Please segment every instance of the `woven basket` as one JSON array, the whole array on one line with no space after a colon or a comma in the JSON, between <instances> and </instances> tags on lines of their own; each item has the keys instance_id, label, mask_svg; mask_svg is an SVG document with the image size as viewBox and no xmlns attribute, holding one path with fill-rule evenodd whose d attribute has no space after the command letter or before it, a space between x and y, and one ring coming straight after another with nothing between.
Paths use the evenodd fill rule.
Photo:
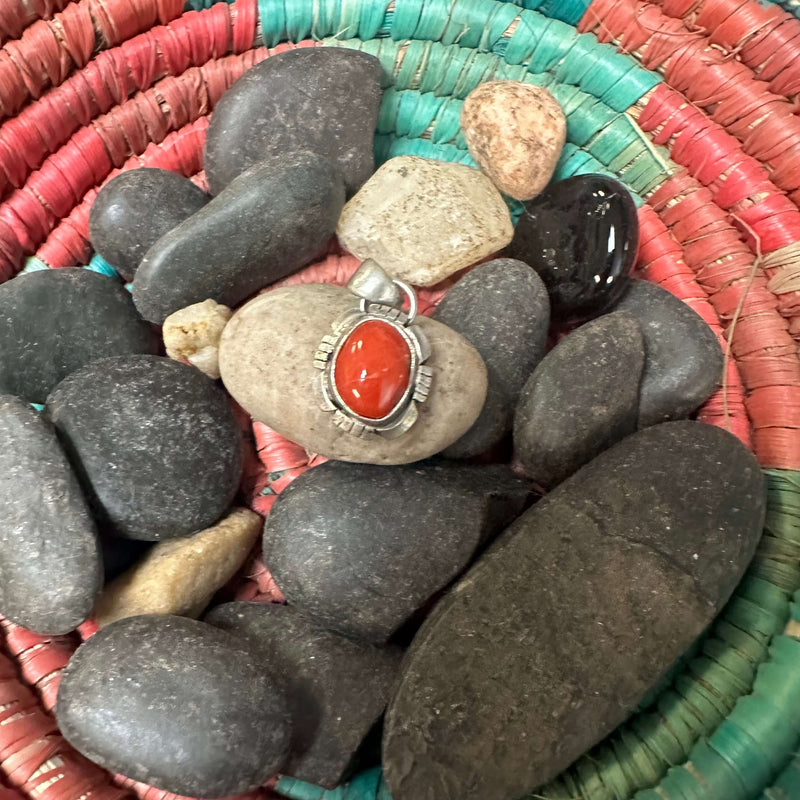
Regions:
<instances>
[{"instance_id":1,"label":"woven basket","mask_svg":"<svg viewBox=\"0 0 800 800\"><path fill-rule=\"evenodd\" d=\"M800 3L727 0L520 0L519 5L491 0L238 0L234 3L174 0L0 0L0 280L24 271L80 265L113 275L113 269L91 253L87 240L88 213L99 186L120 171L144 165L172 169L203 183L202 146L210 112L223 93L248 67L295 44L359 48L378 56L384 67L386 91L376 137L378 160L409 153L472 164L459 128L460 102L481 81L510 78L548 87L568 117L568 140L556 177L602 171L620 177L636 196L641 229L640 276L660 284L692 306L718 334L727 355L724 384L699 415L704 421L729 429L755 451L768 477L769 511L762 544L735 595L707 635L627 723L535 796L557 800L787 800L800 797L800 607L792 601L800 581L800 190ZM60 671L79 642L77 636L42 638L4 621L0 657L0 800L170 799L167 793L108 775L75 753L60 735L51 715ZM306 452L258 424L244 486L254 508L264 514L285 485L311 465ZM389 800L378 769L331 793L284 778L276 791L303 800ZM345 282L358 263L347 255L336 254L287 280ZM237 592L240 599L281 600L265 565L254 557ZM445 290L423 293L424 307L432 308Z\"/></svg>"}]
</instances>

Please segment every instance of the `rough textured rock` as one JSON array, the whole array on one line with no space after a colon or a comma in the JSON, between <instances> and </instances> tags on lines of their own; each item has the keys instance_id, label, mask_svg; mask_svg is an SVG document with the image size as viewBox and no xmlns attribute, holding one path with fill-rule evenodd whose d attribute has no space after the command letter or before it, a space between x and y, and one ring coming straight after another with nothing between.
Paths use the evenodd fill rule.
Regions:
<instances>
[{"instance_id":1,"label":"rough textured rock","mask_svg":"<svg viewBox=\"0 0 800 800\"><path fill-rule=\"evenodd\" d=\"M77 481L49 423L26 404L15 397L0 394L0 504L3 510L0 520L0 613L14 622L40 634L64 634L74 629L88 617L101 583L101 563L95 527Z\"/></svg>"},{"instance_id":2,"label":"rough textured rock","mask_svg":"<svg viewBox=\"0 0 800 800\"><path fill-rule=\"evenodd\" d=\"M724 361L722 351L716 336L703 319L687 304L655 284L634 280L616 308L638 319L644 336L647 356L640 393L639 416L639 427L643 428L657 423L687 416L699 407L713 392L721 381Z\"/></svg>"},{"instance_id":3,"label":"rough textured rock","mask_svg":"<svg viewBox=\"0 0 800 800\"><path fill-rule=\"evenodd\" d=\"M197 617L207 606L214 594L234 576L252 549L262 530L263 522L259 515L245 508L238 508L214 526L188 537L159 542L134 566L105 587L99 597L93 613L94 620L101 628L119 619L145 614L168 614Z\"/></svg>"},{"instance_id":4,"label":"rough textured rock","mask_svg":"<svg viewBox=\"0 0 800 800\"><path fill-rule=\"evenodd\" d=\"M264 664L275 676L283 679L292 721L292 739L289 758L281 773L318 785L334 788L343 780L353 757L365 737L384 710L400 664L401 650L394 648L381 649L354 641L326 630L291 607L272 604L235 602L216 607L206 618L207 622L243 638L260 653Z\"/></svg>"},{"instance_id":5,"label":"rough textured rock","mask_svg":"<svg viewBox=\"0 0 800 800\"><path fill-rule=\"evenodd\" d=\"M165 169L140 168L125 172L112 179L101 189L92 205L89 220L89 235L93 248L127 280L132 280L141 261L148 249L162 236L199 210L210 200L209 196L187 178Z\"/></svg>"},{"instance_id":6,"label":"rough textured rock","mask_svg":"<svg viewBox=\"0 0 800 800\"><path fill-rule=\"evenodd\" d=\"M478 352L449 328L423 317L417 322L431 343L432 354L425 364L433 369L433 382L427 402L418 405L419 419L410 430L394 440L379 437L359 438L333 425L330 414L323 411L318 369L313 366L313 355L324 335L330 334L332 321L345 311L357 307L357 299L346 289L322 283L282 288L262 294L237 311L224 330L220 344L220 369L225 387L256 421L261 421L310 450L339 460L389 464L407 463L424 459L452 444L474 423L480 412L486 393L486 371Z\"/></svg>"},{"instance_id":7,"label":"rough textured rock","mask_svg":"<svg viewBox=\"0 0 800 800\"><path fill-rule=\"evenodd\" d=\"M542 361L525 384L514 418L514 439L515 451L527 474L541 486L550 488L560 483L597 455L636 430L640 384L645 363L645 346L640 326L634 318L618 311L588 323L566 336Z\"/></svg>"},{"instance_id":8,"label":"rough textured rock","mask_svg":"<svg viewBox=\"0 0 800 800\"><path fill-rule=\"evenodd\" d=\"M238 177L201 210L157 241L147 252L135 277L133 295L136 306L144 318L160 324L175 311L210 298L224 305L235 306L259 290L301 268L323 252L335 230L346 197L342 177L332 162L308 152L300 152L277 159L261 162Z\"/></svg>"},{"instance_id":9,"label":"rough textured rock","mask_svg":"<svg viewBox=\"0 0 800 800\"><path fill-rule=\"evenodd\" d=\"M455 443L444 452L445 456L460 458L477 455L500 441L511 429L514 410L522 387L544 354L550 319L547 290L539 277L527 264L510 259L497 259L473 269L451 289L440 303L432 318L452 328L477 349L486 364L489 380L487 399L476 423Z\"/></svg>"},{"instance_id":10,"label":"rough textured rock","mask_svg":"<svg viewBox=\"0 0 800 800\"><path fill-rule=\"evenodd\" d=\"M238 487L241 474L242 457L240 432L223 389L193 368L156 356L132 356L97 360L64 380L47 399L46 408L103 529L121 537L146 540L157 540L186 535L211 526L227 510Z\"/></svg>"},{"instance_id":11,"label":"rough textured rock","mask_svg":"<svg viewBox=\"0 0 800 800\"><path fill-rule=\"evenodd\" d=\"M361 259L373 258L393 277L416 285L429 286L505 247L512 239L514 231L509 211L499 192L485 175L472 167L411 156L401 156L388 160L346 205L339 220L337 234L343 246Z\"/></svg>"},{"instance_id":12,"label":"rough textured rock","mask_svg":"<svg viewBox=\"0 0 800 800\"><path fill-rule=\"evenodd\" d=\"M553 319L560 322L581 322L611 310L628 288L630 271L637 258L639 234L637 211L630 193L620 182L606 176L589 174L577 176L553 184L526 205L517 225L513 240L506 254L528 263L540 274L550 294Z\"/></svg>"},{"instance_id":13,"label":"rough textured rock","mask_svg":"<svg viewBox=\"0 0 800 800\"><path fill-rule=\"evenodd\" d=\"M281 768L288 752L290 729L285 699L280 688L268 677L256 655L240 639L204 623L172 616L141 616L120 621L99 632L79 648L62 674L56 711L59 728L68 741L86 757L110 771L180 795L205 798L227 797L255 789Z\"/></svg>"},{"instance_id":14,"label":"rough textured rock","mask_svg":"<svg viewBox=\"0 0 800 800\"><path fill-rule=\"evenodd\" d=\"M730 433L701 423L673 422L638 432L598 457L520 518L439 604L422 628L405 659L398 689L389 707L384 740L384 772L394 800L450 800L473 797L483 800L515 800L553 777L625 719L647 691L708 625L729 597L754 552L764 519L764 481L757 461Z\"/></svg>"},{"instance_id":15,"label":"rough textured rock","mask_svg":"<svg viewBox=\"0 0 800 800\"><path fill-rule=\"evenodd\" d=\"M550 92L541 87L515 81L491 81L480 85L465 98L461 113L461 125L470 153L481 168L503 193L520 200L528 200L539 194L551 179L566 140L566 119L559 104Z\"/></svg>"},{"instance_id":16,"label":"rough textured rock","mask_svg":"<svg viewBox=\"0 0 800 800\"><path fill-rule=\"evenodd\" d=\"M288 52L269 58L246 72L224 95L216 107L207 133L204 163L211 190L216 194L246 169L267 158L284 157L298 150L308 150L326 157L338 165L344 177L349 193L355 193L374 170L373 140L381 99L381 64L374 56L354 50L308 48Z\"/></svg>"},{"instance_id":17,"label":"rough textured rock","mask_svg":"<svg viewBox=\"0 0 800 800\"><path fill-rule=\"evenodd\" d=\"M129 295L117 280L84 269L65 268L54 270L44 270L18 276L0 286L0 392L16 395L30 402L44 403L48 393L65 377L91 361L115 355L157 352L158 339L152 328L139 317Z\"/></svg>"},{"instance_id":18,"label":"rough textured rock","mask_svg":"<svg viewBox=\"0 0 800 800\"><path fill-rule=\"evenodd\" d=\"M434 463L391 468L330 462L305 473L281 493L268 518L264 533L264 558L288 602L331 629L372 642L383 642L432 597L465 569L480 546L523 511L531 488L504 467L470 467Z\"/></svg>"},{"instance_id":19,"label":"rough textured rock","mask_svg":"<svg viewBox=\"0 0 800 800\"><path fill-rule=\"evenodd\" d=\"M229 307L218 304L213 300L209 299L179 310L167 317L164 323L162 332L167 355L173 359L191 364L210 377L216 379L220 378L219 367L219 341L223 330L233 313Z\"/></svg>"}]
</instances>

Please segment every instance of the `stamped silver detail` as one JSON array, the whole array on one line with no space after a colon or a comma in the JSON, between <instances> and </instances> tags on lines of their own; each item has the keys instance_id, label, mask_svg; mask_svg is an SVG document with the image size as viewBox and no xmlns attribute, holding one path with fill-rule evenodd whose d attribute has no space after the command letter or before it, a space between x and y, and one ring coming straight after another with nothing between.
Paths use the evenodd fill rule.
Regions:
<instances>
[{"instance_id":1,"label":"stamped silver detail","mask_svg":"<svg viewBox=\"0 0 800 800\"><path fill-rule=\"evenodd\" d=\"M367 260L359 267L347 286L360 300L358 307L347 311L332 324L332 333L323 337L314 355L314 367L320 370L319 387L322 398L321 409L332 414L332 424L353 435L363 437L377 435L391 439L399 437L413 426L419 415L417 405L426 401L433 381L433 370L424 364L431 354L430 344L421 328L414 324L418 311L416 292L405 283L391 279L375 261ZM347 337L361 324L369 320L379 320L390 325L401 334L409 348L410 356L409 382L404 394L392 410L382 419L374 419L360 416L350 408L340 395L335 382L335 370L337 357ZM401 308L406 297L409 303L408 312Z\"/></svg>"}]
</instances>

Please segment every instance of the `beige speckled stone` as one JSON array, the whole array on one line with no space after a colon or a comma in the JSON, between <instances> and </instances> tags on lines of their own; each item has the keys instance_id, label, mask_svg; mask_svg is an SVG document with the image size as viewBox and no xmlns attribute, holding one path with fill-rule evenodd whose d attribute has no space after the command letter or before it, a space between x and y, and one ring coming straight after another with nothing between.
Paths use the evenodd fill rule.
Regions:
<instances>
[{"instance_id":1,"label":"beige speckled stone","mask_svg":"<svg viewBox=\"0 0 800 800\"><path fill-rule=\"evenodd\" d=\"M237 508L216 525L185 538L173 539L158 543L140 562L106 586L98 599L93 617L101 628L119 619L145 614L168 614L188 616L199 616L216 592L232 578L252 549L262 530L262 520L259 515L245 508Z\"/></svg>"},{"instance_id":2,"label":"beige speckled stone","mask_svg":"<svg viewBox=\"0 0 800 800\"><path fill-rule=\"evenodd\" d=\"M528 200L539 194L551 179L566 139L566 118L559 104L550 92L543 88L515 81L494 81L481 84L467 96L462 107L461 123L470 153L479 165L501 191L519 200Z\"/></svg>"},{"instance_id":3,"label":"beige speckled stone","mask_svg":"<svg viewBox=\"0 0 800 800\"><path fill-rule=\"evenodd\" d=\"M215 379L219 378L218 353L219 340L223 330L232 314L231 309L210 299L179 310L168 316L163 324L163 337L167 355L175 360L188 362L209 376Z\"/></svg>"},{"instance_id":4,"label":"beige speckled stone","mask_svg":"<svg viewBox=\"0 0 800 800\"><path fill-rule=\"evenodd\" d=\"M223 382L232 396L257 420L268 425L310 451L344 461L381 464L409 463L434 455L455 441L472 426L483 406L487 388L486 369L478 352L463 338L444 325L423 317L417 320L430 342L432 354L425 364L433 368L433 383L428 400L418 406L419 418L410 430L394 440L373 436L361 439L334 426L331 414L322 410L322 395L318 384L320 373L313 365L314 354L323 336L331 332L331 322L342 313L357 306L357 299L346 289L321 283L276 289L256 297L236 312L224 331L220 345L220 365Z\"/></svg>"},{"instance_id":5,"label":"beige speckled stone","mask_svg":"<svg viewBox=\"0 0 800 800\"><path fill-rule=\"evenodd\" d=\"M412 156L400 156L387 161L346 205L339 220L337 235L345 248L361 259L374 258L392 277L420 286L434 285L454 273L504 248L513 239L513 224L505 201L490 180L478 170L471 167Z\"/></svg>"}]
</instances>

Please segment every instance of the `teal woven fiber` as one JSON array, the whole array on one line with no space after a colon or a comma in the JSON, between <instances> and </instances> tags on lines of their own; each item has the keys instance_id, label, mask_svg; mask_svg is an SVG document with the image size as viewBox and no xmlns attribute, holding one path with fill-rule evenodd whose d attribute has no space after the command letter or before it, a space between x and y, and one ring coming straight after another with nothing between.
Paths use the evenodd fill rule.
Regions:
<instances>
[{"instance_id":1,"label":"teal woven fiber","mask_svg":"<svg viewBox=\"0 0 800 800\"><path fill-rule=\"evenodd\" d=\"M185 9L186 11L193 10L200 10L209 8L218 2L226 2L231 4L236 0L186 0Z\"/></svg>"},{"instance_id":2,"label":"teal woven fiber","mask_svg":"<svg viewBox=\"0 0 800 800\"><path fill-rule=\"evenodd\" d=\"M591 0L505 0L526 9L537 10L546 16L560 20L572 25L577 25L583 15L590 4Z\"/></svg>"},{"instance_id":3,"label":"teal woven fiber","mask_svg":"<svg viewBox=\"0 0 800 800\"><path fill-rule=\"evenodd\" d=\"M447 45L457 42L479 52L493 51L504 58L508 64L528 66L528 71L542 73L552 70L559 81L579 86L618 111L624 111L663 79L643 68L631 57L617 53L611 45L601 44L591 34L578 34L571 25L499 0L398 0L393 10L387 13L383 2L364 3L357 0L259 0L258 7L264 43L271 47L285 39L300 40L309 36L369 39L388 36L396 40L408 39L437 41Z\"/></svg>"},{"instance_id":4,"label":"teal woven fiber","mask_svg":"<svg viewBox=\"0 0 800 800\"><path fill-rule=\"evenodd\" d=\"M99 254L94 254L86 268L95 272L112 277L120 278L119 274L115 268L101 257Z\"/></svg>"}]
</instances>

